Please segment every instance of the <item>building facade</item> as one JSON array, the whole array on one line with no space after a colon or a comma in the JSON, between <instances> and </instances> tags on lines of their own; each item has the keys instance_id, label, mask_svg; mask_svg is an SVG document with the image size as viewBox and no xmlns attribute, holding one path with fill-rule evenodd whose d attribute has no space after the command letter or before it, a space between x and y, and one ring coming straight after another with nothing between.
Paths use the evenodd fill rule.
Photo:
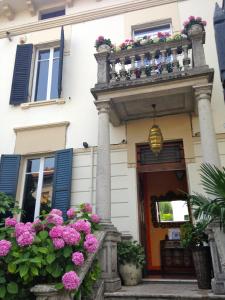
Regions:
<instances>
[{"instance_id":1,"label":"building facade","mask_svg":"<svg viewBox=\"0 0 225 300\"><path fill-rule=\"evenodd\" d=\"M1 95L0 118L1 122L0 139L1 168L0 173L0 190L14 196L17 202L25 211L24 220L30 220L39 215L40 209L51 203L64 211L70 206L74 207L83 202L92 203L106 223L111 220L120 232L142 242L145 246L147 254L147 271L152 272L161 271L160 254L160 241L175 233L179 223L191 218L190 209L184 208L181 190L186 192L201 191L198 168L203 160L217 165L225 164L225 117L223 87L221 83L213 23L213 15L216 1L212 0L101 0L60 0L56 1L26 0L3 0L0 5L0 67L0 87ZM157 35L158 31L173 35L181 31L184 21L191 15L200 16L207 21L205 36L192 36L192 45L175 43L172 49L173 62L177 61L177 69L165 74L150 81L143 72L140 83L126 78L126 64L141 70L147 59L140 51L131 55L129 64L120 51L110 58L111 71L107 69L108 54L100 53L95 56L94 42L101 34L117 45L126 39L136 38L146 35ZM149 129L153 126L154 115L156 124L160 127L164 140L163 150L159 156L154 156L148 146ZM172 219L166 222L160 202L169 199L173 204ZM172 215L170 207L164 214ZM222 6L222 0L218 0L218 5ZM135 61L138 54L142 59ZM181 53L176 49L183 47ZM167 226L159 226L161 216L161 223ZM155 116L153 109L156 104Z\"/></svg>"}]
</instances>

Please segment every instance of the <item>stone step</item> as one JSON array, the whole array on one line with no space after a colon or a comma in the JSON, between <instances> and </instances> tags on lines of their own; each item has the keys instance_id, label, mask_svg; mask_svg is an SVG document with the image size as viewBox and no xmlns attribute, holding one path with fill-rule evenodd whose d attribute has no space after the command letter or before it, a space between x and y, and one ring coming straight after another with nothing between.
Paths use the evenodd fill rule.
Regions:
<instances>
[{"instance_id":1,"label":"stone step","mask_svg":"<svg viewBox=\"0 0 225 300\"><path fill-rule=\"evenodd\" d=\"M225 299L225 295L223 296L215 295L209 290L199 290L196 283L165 283L159 282L161 283L153 282L155 283L145 282L137 286L131 287L123 286L121 290L113 293L104 293L104 299L111 300L117 300L121 299L128 300L146 300L150 299L155 300L172 300L170 299L179 300L208 300L212 299L216 300Z\"/></svg>"}]
</instances>

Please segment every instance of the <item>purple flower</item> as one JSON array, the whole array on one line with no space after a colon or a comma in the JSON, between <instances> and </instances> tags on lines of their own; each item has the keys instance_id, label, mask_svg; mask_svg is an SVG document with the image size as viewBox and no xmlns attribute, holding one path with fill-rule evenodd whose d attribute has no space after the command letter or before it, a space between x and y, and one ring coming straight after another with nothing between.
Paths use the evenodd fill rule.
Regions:
<instances>
[{"instance_id":1,"label":"purple flower","mask_svg":"<svg viewBox=\"0 0 225 300\"><path fill-rule=\"evenodd\" d=\"M61 238L53 238L52 242L53 240L53 244L55 248L56 249L61 249L65 247L65 243L63 239Z\"/></svg>"},{"instance_id":2,"label":"purple flower","mask_svg":"<svg viewBox=\"0 0 225 300\"><path fill-rule=\"evenodd\" d=\"M80 266L83 265L84 261L84 258L83 253L79 252L74 252L72 256L72 261L76 266Z\"/></svg>"},{"instance_id":3,"label":"purple flower","mask_svg":"<svg viewBox=\"0 0 225 300\"><path fill-rule=\"evenodd\" d=\"M47 222L55 225L62 225L63 223L63 218L57 214L50 213L47 217Z\"/></svg>"},{"instance_id":4,"label":"purple flower","mask_svg":"<svg viewBox=\"0 0 225 300\"><path fill-rule=\"evenodd\" d=\"M76 211L72 208L71 208L67 211L67 215L69 219L73 219L75 217L76 213Z\"/></svg>"},{"instance_id":5,"label":"purple flower","mask_svg":"<svg viewBox=\"0 0 225 300\"><path fill-rule=\"evenodd\" d=\"M7 256L7 255L9 252L12 246L11 242L6 240L0 240L0 257L4 257Z\"/></svg>"},{"instance_id":6,"label":"purple flower","mask_svg":"<svg viewBox=\"0 0 225 300\"><path fill-rule=\"evenodd\" d=\"M92 205L88 203L85 203L81 205L81 211L84 212L88 213L92 213Z\"/></svg>"},{"instance_id":7,"label":"purple flower","mask_svg":"<svg viewBox=\"0 0 225 300\"><path fill-rule=\"evenodd\" d=\"M28 231L23 232L21 235L20 234L17 238L17 242L20 247L24 247L27 246L32 245L32 244L34 240L34 235Z\"/></svg>"},{"instance_id":8,"label":"purple flower","mask_svg":"<svg viewBox=\"0 0 225 300\"><path fill-rule=\"evenodd\" d=\"M56 226L54 226L49 232L49 236L54 239L55 238L62 238L64 227L60 225Z\"/></svg>"},{"instance_id":9,"label":"purple flower","mask_svg":"<svg viewBox=\"0 0 225 300\"><path fill-rule=\"evenodd\" d=\"M63 233L63 240L64 240L66 244L71 245L77 245L80 241L80 237L81 239L80 233L75 230L74 228L70 227L65 227Z\"/></svg>"},{"instance_id":10,"label":"purple flower","mask_svg":"<svg viewBox=\"0 0 225 300\"><path fill-rule=\"evenodd\" d=\"M78 289L78 288L80 284L80 280L78 276L74 271L70 271L70 272L65 273L62 278L62 282L64 286L65 289L68 290L74 290Z\"/></svg>"},{"instance_id":11,"label":"purple flower","mask_svg":"<svg viewBox=\"0 0 225 300\"><path fill-rule=\"evenodd\" d=\"M92 234L90 234L86 236L84 244L84 248L88 251L87 252L91 253L95 253L97 250L99 243L95 236Z\"/></svg>"},{"instance_id":12,"label":"purple flower","mask_svg":"<svg viewBox=\"0 0 225 300\"><path fill-rule=\"evenodd\" d=\"M189 19L189 21L194 21L195 19L195 17L194 16L190 16Z\"/></svg>"},{"instance_id":13,"label":"purple flower","mask_svg":"<svg viewBox=\"0 0 225 300\"><path fill-rule=\"evenodd\" d=\"M16 223L17 225L17 220L14 218L9 217L5 219L5 226L10 227L15 227Z\"/></svg>"},{"instance_id":14,"label":"purple flower","mask_svg":"<svg viewBox=\"0 0 225 300\"><path fill-rule=\"evenodd\" d=\"M100 217L96 214L92 214L91 217L91 221L94 223L99 223L100 221Z\"/></svg>"},{"instance_id":15,"label":"purple flower","mask_svg":"<svg viewBox=\"0 0 225 300\"><path fill-rule=\"evenodd\" d=\"M54 215L55 214L59 216L62 216L62 211L58 209L52 209L49 214L52 215L53 214Z\"/></svg>"},{"instance_id":16,"label":"purple flower","mask_svg":"<svg viewBox=\"0 0 225 300\"><path fill-rule=\"evenodd\" d=\"M84 232L86 234L90 234L91 232L91 224L86 220L84 220L82 219L77 221L73 224L71 224L72 227L76 229L76 230L80 232Z\"/></svg>"}]
</instances>

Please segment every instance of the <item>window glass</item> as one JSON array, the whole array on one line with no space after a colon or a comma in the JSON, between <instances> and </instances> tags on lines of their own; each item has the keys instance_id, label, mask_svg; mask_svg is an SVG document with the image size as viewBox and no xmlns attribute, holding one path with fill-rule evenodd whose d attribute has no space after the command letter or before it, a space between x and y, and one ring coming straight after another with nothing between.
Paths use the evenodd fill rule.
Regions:
<instances>
[{"instance_id":1,"label":"window glass","mask_svg":"<svg viewBox=\"0 0 225 300\"><path fill-rule=\"evenodd\" d=\"M157 38L159 32L163 33L167 33L171 34L171 28L170 24L166 24L164 25L153 27L146 28L134 30L134 38L143 38L145 36L151 36L152 39Z\"/></svg>"},{"instance_id":2,"label":"window glass","mask_svg":"<svg viewBox=\"0 0 225 300\"><path fill-rule=\"evenodd\" d=\"M59 48L55 48L54 50L54 54L52 70L52 75L51 92L51 96L50 94L51 99L58 98L58 85L59 67Z\"/></svg>"},{"instance_id":3,"label":"window glass","mask_svg":"<svg viewBox=\"0 0 225 300\"><path fill-rule=\"evenodd\" d=\"M176 200L172 201L163 201L157 202L158 216L159 223L160 222L180 222L189 221L189 214L188 209L187 202L183 200Z\"/></svg>"},{"instance_id":4,"label":"window glass","mask_svg":"<svg viewBox=\"0 0 225 300\"><path fill-rule=\"evenodd\" d=\"M49 61L47 60L45 61L39 61L38 64L37 74L36 85L35 101L46 100L47 98L47 93L48 81L48 77Z\"/></svg>"},{"instance_id":5,"label":"window glass","mask_svg":"<svg viewBox=\"0 0 225 300\"><path fill-rule=\"evenodd\" d=\"M51 18L53 18L65 15L65 9L60 9L55 11L49 12L45 12L47 13L42 12L40 15L40 19L43 20Z\"/></svg>"},{"instance_id":6,"label":"window glass","mask_svg":"<svg viewBox=\"0 0 225 300\"><path fill-rule=\"evenodd\" d=\"M23 199L23 204L22 208L24 212L23 211L22 220L24 222L31 222L37 217L44 211L46 212L50 211L52 199L53 186L54 168L54 157L50 157L44 158L33 159L29 159L27 162L27 165L25 177L24 196Z\"/></svg>"}]
</instances>

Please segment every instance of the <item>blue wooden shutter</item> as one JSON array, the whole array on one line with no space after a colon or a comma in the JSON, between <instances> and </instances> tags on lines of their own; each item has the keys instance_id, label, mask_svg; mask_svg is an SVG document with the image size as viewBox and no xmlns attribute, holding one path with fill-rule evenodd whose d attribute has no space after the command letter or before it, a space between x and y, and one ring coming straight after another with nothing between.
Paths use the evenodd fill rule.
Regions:
<instances>
[{"instance_id":1,"label":"blue wooden shutter","mask_svg":"<svg viewBox=\"0 0 225 300\"><path fill-rule=\"evenodd\" d=\"M59 209L63 211L64 219L66 216L66 212L70 206L71 191L72 169L73 153L73 149L64 149L66 150L61 150L56 152L55 159L55 171L53 185L53 196L52 207L55 208Z\"/></svg>"},{"instance_id":2,"label":"blue wooden shutter","mask_svg":"<svg viewBox=\"0 0 225 300\"><path fill-rule=\"evenodd\" d=\"M14 70L12 83L10 100L10 104L17 105L28 101L30 73L31 67L33 48L33 44L26 44L24 45L18 45L17 48L16 56L15 61Z\"/></svg>"},{"instance_id":3,"label":"blue wooden shutter","mask_svg":"<svg viewBox=\"0 0 225 300\"><path fill-rule=\"evenodd\" d=\"M1 156L0 169L0 192L3 192L15 198L16 194L18 178L19 173L20 161L20 155L3 155Z\"/></svg>"},{"instance_id":4,"label":"blue wooden shutter","mask_svg":"<svg viewBox=\"0 0 225 300\"><path fill-rule=\"evenodd\" d=\"M64 29L62 26L61 31L60 48L60 55L59 66L58 83L58 98L62 97L61 96L62 88L62 81L63 65L64 48Z\"/></svg>"}]
</instances>

